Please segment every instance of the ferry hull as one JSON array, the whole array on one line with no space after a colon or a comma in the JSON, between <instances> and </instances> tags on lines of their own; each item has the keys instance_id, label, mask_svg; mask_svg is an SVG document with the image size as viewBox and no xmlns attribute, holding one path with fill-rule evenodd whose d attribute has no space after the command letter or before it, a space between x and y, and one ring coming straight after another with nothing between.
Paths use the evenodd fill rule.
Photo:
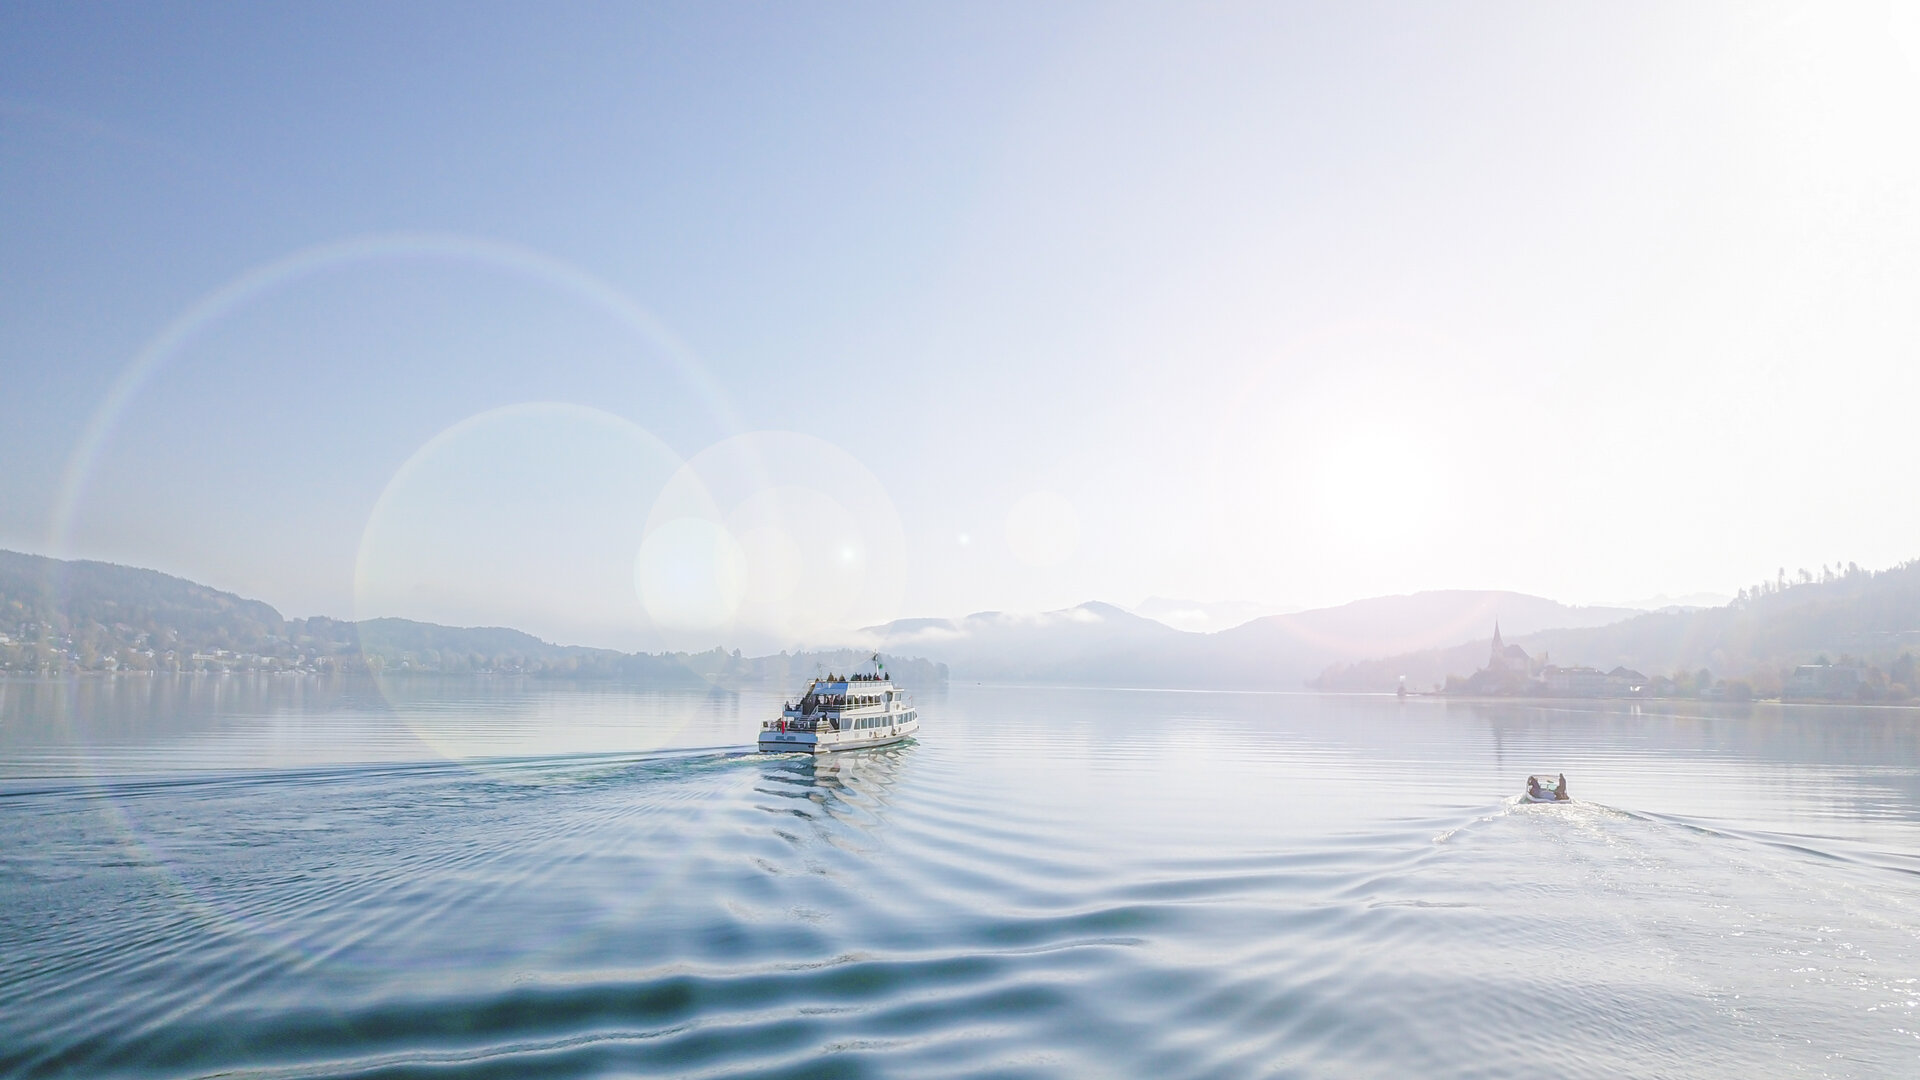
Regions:
<instances>
[{"instance_id":1,"label":"ferry hull","mask_svg":"<svg viewBox=\"0 0 1920 1080\"><path fill-rule=\"evenodd\" d=\"M897 744L910 738L918 731L918 721L897 729L876 730L870 734L865 731L785 732L771 729L761 732L758 742L759 752L822 754Z\"/></svg>"}]
</instances>

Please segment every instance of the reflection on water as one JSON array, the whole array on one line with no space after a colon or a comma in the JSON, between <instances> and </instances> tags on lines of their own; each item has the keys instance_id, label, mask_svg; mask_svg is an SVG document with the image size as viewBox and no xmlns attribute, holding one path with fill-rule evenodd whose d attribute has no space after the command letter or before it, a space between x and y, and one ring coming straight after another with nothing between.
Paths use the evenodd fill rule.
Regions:
<instances>
[{"instance_id":1,"label":"reflection on water","mask_svg":"<svg viewBox=\"0 0 1920 1080\"><path fill-rule=\"evenodd\" d=\"M0 684L0 1076L742 1075L1309 1076L1915 1075L1920 1048L1920 717L1892 709L1486 704L1338 697L965 688L919 695L928 722L918 742L819 758L752 754L749 742L777 699L516 683L406 681L403 689L293 680L190 679ZM1529 806L1516 798L1527 773L1566 772L1575 803Z\"/></svg>"},{"instance_id":2,"label":"reflection on water","mask_svg":"<svg viewBox=\"0 0 1920 1080\"><path fill-rule=\"evenodd\" d=\"M595 683L573 684L520 677L454 679L425 676L379 680L260 675L61 680L0 680L0 784L9 777L103 775L219 769L259 770L405 761L464 760L641 752L737 745L744 729L777 712L778 699L767 693L652 691Z\"/></svg>"}]
</instances>

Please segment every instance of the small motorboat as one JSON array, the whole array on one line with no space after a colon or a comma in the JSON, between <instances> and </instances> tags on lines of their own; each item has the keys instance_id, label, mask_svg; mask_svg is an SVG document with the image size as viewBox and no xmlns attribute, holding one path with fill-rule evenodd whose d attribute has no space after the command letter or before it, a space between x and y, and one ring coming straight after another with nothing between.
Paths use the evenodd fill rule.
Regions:
<instances>
[{"instance_id":1,"label":"small motorboat","mask_svg":"<svg viewBox=\"0 0 1920 1080\"><path fill-rule=\"evenodd\" d=\"M1564 802L1571 801L1567 791L1566 780L1563 773L1556 776L1534 775L1529 777L1523 799L1529 802Z\"/></svg>"}]
</instances>

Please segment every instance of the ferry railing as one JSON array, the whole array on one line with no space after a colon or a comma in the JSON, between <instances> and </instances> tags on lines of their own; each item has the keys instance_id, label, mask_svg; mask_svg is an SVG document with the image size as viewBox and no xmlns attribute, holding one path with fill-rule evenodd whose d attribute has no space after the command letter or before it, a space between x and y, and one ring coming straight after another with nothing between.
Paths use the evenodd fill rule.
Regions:
<instances>
[{"instance_id":1,"label":"ferry railing","mask_svg":"<svg viewBox=\"0 0 1920 1080\"><path fill-rule=\"evenodd\" d=\"M807 718L763 721L763 729L771 729L780 728L785 731L800 732L830 731L839 729L837 718L827 717L809 717Z\"/></svg>"}]
</instances>

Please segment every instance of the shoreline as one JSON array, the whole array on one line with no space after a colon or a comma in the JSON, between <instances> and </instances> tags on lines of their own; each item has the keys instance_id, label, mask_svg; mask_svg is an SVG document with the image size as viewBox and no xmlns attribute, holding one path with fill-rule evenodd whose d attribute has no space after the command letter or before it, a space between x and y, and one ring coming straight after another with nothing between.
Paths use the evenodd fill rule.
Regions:
<instances>
[{"instance_id":1,"label":"shoreline","mask_svg":"<svg viewBox=\"0 0 1920 1080\"><path fill-rule=\"evenodd\" d=\"M1920 710L1920 698L1892 701L1753 698L1743 700L1679 697L1584 697L1451 695L1443 693L1301 689L1248 687L1112 686L952 679L922 690L943 690L965 686L1012 690L1077 691L1140 693L1245 695L1381 699L1480 705L1560 706L1582 704L1610 706L1633 705L1688 705L1717 707L1784 706L1830 708L1834 707ZM103 683L122 680L263 678L320 681L423 681L427 680L516 681L587 686L615 686L675 690L780 690L783 685L730 684L702 679L700 685L611 676L518 672L444 672L409 670L376 673L254 669L250 670L196 671L179 670L31 672L0 671L0 683Z\"/></svg>"}]
</instances>

